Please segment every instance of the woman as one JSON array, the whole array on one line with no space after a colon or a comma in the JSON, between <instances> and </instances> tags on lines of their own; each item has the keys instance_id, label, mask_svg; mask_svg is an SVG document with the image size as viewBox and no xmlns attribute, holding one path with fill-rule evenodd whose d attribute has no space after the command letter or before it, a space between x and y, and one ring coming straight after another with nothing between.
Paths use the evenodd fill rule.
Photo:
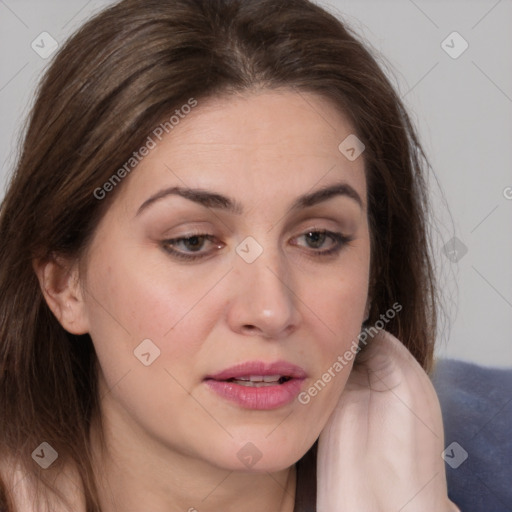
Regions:
<instances>
[{"instance_id":1,"label":"woman","mask_svg":"<svg viewBox=\"0 0 512 512\"><path fill-rule=\"evenodd\" d=\"M124 0L87 22L61 49L41 83L15 175L3 202L0 223L1 336L0 347L2 506L8 510L152 510L225 511L456 510L448 498L442 457L443 437L439 406L427 373L432 366L435 325L435 291L427 234L427 205L423 171L427 163L403 105L371 55L340 21L309 1L229 0Z\"/></svg>"}]
</instances>

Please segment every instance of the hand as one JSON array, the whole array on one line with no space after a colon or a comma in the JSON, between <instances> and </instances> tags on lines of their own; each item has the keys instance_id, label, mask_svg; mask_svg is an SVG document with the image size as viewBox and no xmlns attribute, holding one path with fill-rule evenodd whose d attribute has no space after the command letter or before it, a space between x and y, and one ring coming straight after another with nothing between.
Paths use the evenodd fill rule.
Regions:
<instances>
[{"instance_id":1,"label":"hand","mask_svg":"<svg viewBox=\"0 0 512 512\"><path fill-rule=\"evenodd\" d=\"M448 498L444 461L441 456L444 446L444 436L440 405L434 388L428 376L404 345L387 331L380 331L358 355L342 395L319 439L317 466L317 512L461 512Z\"/></svg>"}]
</instances>

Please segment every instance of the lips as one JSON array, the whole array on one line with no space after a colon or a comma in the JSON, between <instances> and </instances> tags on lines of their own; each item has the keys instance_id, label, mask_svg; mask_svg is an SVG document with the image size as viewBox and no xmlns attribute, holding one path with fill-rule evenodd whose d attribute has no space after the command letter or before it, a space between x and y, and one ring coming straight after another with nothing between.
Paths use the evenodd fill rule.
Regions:
<instances>
[{"instance_id":1,"label":"lips","mask_svg":"<svg viewBox=\"0 0 512 512\"><path fill-rule=\"evenodd\" d=\"M204 381L215 394L243 408L250 409L267 410L279 408L293 401L300 391L303 382L307 375L302 368L284 361L269 363L258 361L242 363L212 375L207 376Z\"/></svg>"}]
</instances>

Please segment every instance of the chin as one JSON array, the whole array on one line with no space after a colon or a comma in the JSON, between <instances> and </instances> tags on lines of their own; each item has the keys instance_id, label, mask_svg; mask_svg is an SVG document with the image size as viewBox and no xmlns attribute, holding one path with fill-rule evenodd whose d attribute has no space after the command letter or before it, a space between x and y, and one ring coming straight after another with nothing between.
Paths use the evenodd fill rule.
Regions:
<instances>
[{"instance_id":1,"label":"chin","mask_svg":"<svg viewBox=\"0 0 512 512\"><path fill-rule=\"evenodd\" d=\"M253 433L234 440L228 445L217 444L217 449L215 465L230 471L258 473L277 472L287 469L300 460L314 443L315 439L308 442L297 436L288 436L284 441L281 436L276 436L276 439L272 439L272 434L268 435L268 430L264 432Z\"/></svg>"}]
</instances>

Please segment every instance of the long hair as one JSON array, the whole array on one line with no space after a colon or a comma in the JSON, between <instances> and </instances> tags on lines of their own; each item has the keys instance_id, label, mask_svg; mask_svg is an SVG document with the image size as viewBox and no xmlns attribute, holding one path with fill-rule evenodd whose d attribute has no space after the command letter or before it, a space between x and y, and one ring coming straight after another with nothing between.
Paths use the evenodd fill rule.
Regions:
<instances>
[{"instance_id":1,"label":"long hair","mask_svg":"<svg viewBox=\"0 0 512 512\"><path fill-rule=\"evenodd\" d=\"M364 158L367 183L371 246L370 290L372 299L368 325L377 322L381 313L398 301L403 312L388 322L385 328L401 340L427 372L431 368L436 327L436 293L430 244L425 173L429 166L413 126L397 93L366 46L335 16L307 0L124 0L94 16L61 47L40 83L16 167L0 211L0 460L16 459L27 476L44 489L53 489L49 477L65 462L72 462L81 478L88 512L100 512L91 465L89 438L90 424L98 411L97 362L90 336L75 336L65 331L50 311L43 296L31 262L58 254L78 258L85 250L98 223L122 184L100 201L96 193L129 158L155 128L193 97L197 102L213 97L259 88L290 88L297 92L312 92L328 99L351 119L358 138L365 144ZM296 511L314 507L315 446L298 462L298 476L307 483L296 500ZM33 461L30 454L44 439L60 454L54 466L43 472ZM0 506L15 511L9 485L0 481Z\"/></svg>"}]
</instances>

